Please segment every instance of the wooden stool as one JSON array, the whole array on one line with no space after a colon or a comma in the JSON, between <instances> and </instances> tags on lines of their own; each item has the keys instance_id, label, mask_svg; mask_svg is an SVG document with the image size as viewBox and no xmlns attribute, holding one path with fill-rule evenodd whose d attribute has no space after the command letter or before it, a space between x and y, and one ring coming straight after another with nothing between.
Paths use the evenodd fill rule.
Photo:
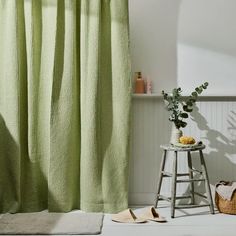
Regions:
<instances>
[{"instance_id":1,"label":"wooden stool","mask_svg":"<svg viewBox=\"0 0 236 236\"><path fill-rule=\"evenodd\" d=\"M155 202L154 207L156 208L159 200L166 200L171 202L171 217L174 218L175 214L175 209L202 207L209 206L210 208L210 212L214 215L214 209L211 192L210 188L208 175L203 153L202 150L205 149L205 145L201 144L197 146L188 148L180 148L169 144L170 145L160 145L163 150L163 154L160 167L159 178L157 188L157 193ZM177 166L178 152L187 152L187 156L189 173L177 173ZM164 196L160 194L163 177L172 177L171 197L169 198ZM185 183L190 182L190 195L184 196L176 196L176 187L177 183ZM165 167L167 152L172 151L175 153L173 163L173 168L171 173L165 171ZM199 154L201 166L201 171L197 170L193 168L192 164L191 151L199 151ZM194 191L194 182L200 182L204 180L205 184L206 196L202 194L198 193ZM191 198L191 205L176 205L176 199L183 199L186 198ZM198 205L195 204L195 195L202 197L207 199L208 204L204 204ZM200 174L202 178L193 178L193 172ZM189 176L189 178L180 180L176 178L180 176Z\"/></svg>"}]
</instances>

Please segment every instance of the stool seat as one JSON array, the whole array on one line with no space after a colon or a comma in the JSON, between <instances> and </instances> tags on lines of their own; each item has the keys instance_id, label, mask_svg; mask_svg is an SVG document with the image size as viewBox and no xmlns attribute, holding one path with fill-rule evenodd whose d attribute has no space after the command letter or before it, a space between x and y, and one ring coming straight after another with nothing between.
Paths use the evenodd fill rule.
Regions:
<instances>
[{"instance_id":1,"label":"stool seat","mask_svg":"<svg viewBox=\"0 0 236 236\"><path fill-rule=\"evenodd\" d=\"M209 206L211 214L214 214L214 209L211 192L210 188L208 175L203 153L202 150L205 149L205 145L201 143L201 144L188 147L179 147L169 144L159 146L163 149L163 154L160 167L156 198L154 205L156 209L159 200L165 200L171 202L171 217L174 218L175 213L175 209L190 208ZM178 173L177 168L178 152L187 152L188 169L188 173ZM162 181L164 177L168 177L172 179L171 197L167 197L160 194L161 191ZM177 185L183 183L190 183L190 195L176 196L176 189ZM193 152L198 150L200 159L201 166L201 170L195 169L192 165L192 161L191 152ZM166 172L165 167L167 152L174 152L172 172ZM205 184L206 196L202 194L195 191L194 182L204 182ZM183 199L186 198L191 198L191 204L187 205L176 205L176 199ZM206 199L208 204L195 204L195 195ZM178 177L182 177L185 176L190 177L186 179L178 179ZM196 173L200 176L194 177L194 173Z\"/></svg>"},{"instance_id":2,"label":"stool seat","mask_svg":"<svg viewBox=\"0 0 236 236\"><path fill-rule=\"evenodd\" d=\"M160 147L165 150L170 151L176 151L180 152L191 151L196 151L205 149L205 145L203 144L201 144L193 146L187 147L178 147L171 144L164 144L166 145L161 145Z\"/></svg>"}]
</instances>

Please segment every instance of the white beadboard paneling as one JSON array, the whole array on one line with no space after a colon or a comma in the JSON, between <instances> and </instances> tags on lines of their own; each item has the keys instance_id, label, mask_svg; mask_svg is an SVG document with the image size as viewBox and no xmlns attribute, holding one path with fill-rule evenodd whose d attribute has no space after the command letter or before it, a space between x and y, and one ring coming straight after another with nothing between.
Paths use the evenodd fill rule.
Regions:
<instances>
[{"instance_id":1,"label":"white beadboard paneling","mask_svg":"<svg viewBox=\"0 0 236 236\"><path fill-rule=\"evenodd\" d=\"M162 99L155 97L147 99L140 97L133 98L132 119L132 128L131 151L132 155L130 165L130 189L129 200L131 205L140 204L152 204L154 199L158 177L159 168L162 152L159 147L162 143L167 143L169 139L171 130L171 124L168 120L168 113L164 110ZM188 121L188 126L183 130L184 134L194 136L197 140L201 140L205 143L207 147L204 152L210 178L210 182L212 186L220 180L236 180L236 99L231 98L228 102L227 99L215 99L203 100L197 103L197 105ZM183 172L187 171L187 162L185 157L181 154L179 157L178 172ZM163 184L162 193L169 195L170 191L170 179L166 179ZM185 192L188 188L188 184L178 184L177 191L180 194ZM193 153L193 164L199 168L199 160L196 155L199 153ZM167 169L171 169L171 155L169 155L167 162ZM204 190L203 185L197 186L200 192Z\"/></svg>"}]
</instances>

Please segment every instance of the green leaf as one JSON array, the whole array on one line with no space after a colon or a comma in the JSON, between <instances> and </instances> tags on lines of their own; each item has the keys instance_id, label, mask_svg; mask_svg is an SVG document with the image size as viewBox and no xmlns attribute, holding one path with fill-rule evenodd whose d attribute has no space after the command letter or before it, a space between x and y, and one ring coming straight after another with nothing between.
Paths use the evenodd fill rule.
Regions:
<instances>
[{"instance_id":1,"label":"green leaf","mask_svg":"<svg viewBox=\"0 0 236 236\"><path fill-rule=\"evenodd\" d=\"M187 126L187 122L181 121L180 124L180 126L184 128L185 127Z\"/></svg>"},{"instance_id":2,"label":"green leaf","mask_svg":"<svg viewBox=\"0 0 236 236\"><path fill-rule=\"evenodd\" d=\"M194 110L190 108L186 105L184 105L183 108L184 111L187 112L192 112Z\"/></svg>"},{"instance_id":3,"label":"green leaf","mask_svg":"<svg viewBox=\"0 0 236 236\"><path fill-rule=\"evenodd\" d=\"M188 118L188 114L186 113L182 113L181 112L180 117L184 118Z\"/></svg>"},{"instance_id":4,"label":"green leaf","mask_svg":"<svg viewBox=\"0 0 236 236\"><path fill-rule=\"evenodd\" d=\"M192 96L190 96L188 100L189 101L193 103L195 103L197 98L196 98Z\"/></svg>"},{"instance_id":5,"label":"green leaf","mask_svg":"<svg viewBox=\"0 0 236 236\"><path fill-rule=\"evenodd\" d=\"M188 108L188 106L187 105L183 105L183 109L185 112Z\"/></svg>"},{"instance_id":6,"label":"green leaf","mask_svg":"<svg viewBox=\"0 0 236 236\"><path fill-rule=\"evenodd\" d=\"M189 106L193 106L193 102L192 104L191 100L190 100L185 103Z\"/></svg>"},{"instance_id":7,"label":"green leaf","mask_svg":"<svg viewBox=\"0 0 236 236\"><path fill-rule=\"evenodd\" d=\"M202 86L195 88L195 91L199 94L201 94L203 90L201 87Z\"/></svg>"},{"instance_id":8,"label":"green leaf","mask_svg":"<svg viewBox=\"0 0 236 236\"><path fill-rule=\"evenodd\" d=\"M192 92L192 96L195 98L197 98L198 95L197 92Z\"/></svg>"}]
</instances>

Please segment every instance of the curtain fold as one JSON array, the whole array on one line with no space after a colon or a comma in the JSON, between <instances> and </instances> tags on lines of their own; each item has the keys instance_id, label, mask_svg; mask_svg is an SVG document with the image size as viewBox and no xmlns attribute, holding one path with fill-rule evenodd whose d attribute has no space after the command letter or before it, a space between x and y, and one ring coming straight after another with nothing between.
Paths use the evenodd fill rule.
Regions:
<instances>
[{"instance_id":1,"label":"curtain fold","mask_svg":"<svg viewBox=\"0 0 236 236\"><path fill-rule=\"evenodd\" d=\"M81 209L87 211L94 211L115 212L127 208L129 140L130 93L131 89L130 76L128 27L128 0L0 0L0 212L20 212L39 211L47 208L51 211L64 212L74 209Z\"/></svg>"}]
</instances>

